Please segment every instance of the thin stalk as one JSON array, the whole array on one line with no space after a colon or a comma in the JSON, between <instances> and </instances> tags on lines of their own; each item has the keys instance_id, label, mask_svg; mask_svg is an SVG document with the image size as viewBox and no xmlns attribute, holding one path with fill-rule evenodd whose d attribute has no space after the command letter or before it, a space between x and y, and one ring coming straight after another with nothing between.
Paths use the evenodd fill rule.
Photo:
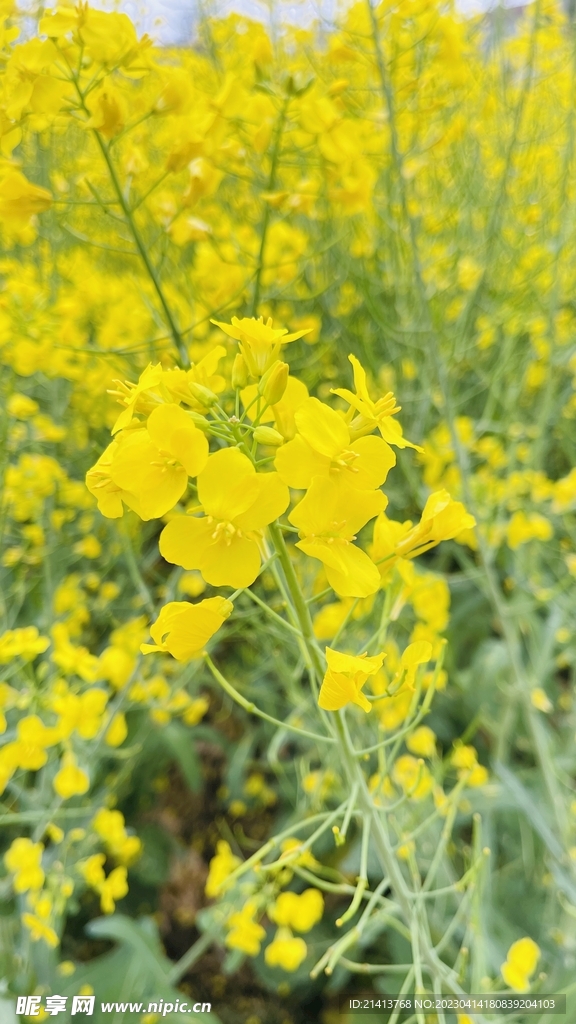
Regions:
<instances>
[{"instance_id":1,"label":"thin stalk","mask_svg":"<svg viewBox=\"0 0 576 1024\"><path fill-rule=\"evenodd\" d=\"M275 186L280 152L281 140L291 96L287 93L282 103L275 130L271 159L270 171L266 191L271 193ZM256 316L260 300L261 279L264 263L264 258L271 211L270 203L265 202L265 207L261 230L261 234L257 268L254 281L254 291L251 312L251 316Z\"/></svg>"},{"instance_id":2,"label":"thin stalk","mask_svg":"<svg viewBox=\"0 0 576 1024\"><path fill-rule=\"evenodd\" d=\"M118 202L139 254L157 295L181 361L185 368L190 367L190 361L186 347L167 300L156 270L151 261L145 244L134 218L132 210L125 197L109 147L104 140L98 130L93 129L93 134L106 165ZM73 81L83 110L87 115L91 114L85 103L85 97L80 87L77 74L73 74Z\"/></svg>"},{"instance_id":3,"label":"thin stalk","mask_svg":"<svg viewBox=\"0 0 576 1024\"><path fill-rule=\"evenodd\" d=\"M280 728L319 742L334 743L334 738L302 729L288 722L279 720L260 710L253 702L249 701L238 692L216 667L207 653L203 656L214 678L231 698L246 711L259 717Z\"/></svg>"}]
</instances>

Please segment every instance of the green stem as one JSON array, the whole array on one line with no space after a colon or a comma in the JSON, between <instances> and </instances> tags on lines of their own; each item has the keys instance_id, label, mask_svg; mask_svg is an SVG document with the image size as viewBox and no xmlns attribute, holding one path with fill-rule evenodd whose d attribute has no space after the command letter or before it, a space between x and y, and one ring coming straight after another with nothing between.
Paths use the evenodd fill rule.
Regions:
<instances>
[{"instance_id":1,"label":"green stem","mask_svg":"<svg viewBox=\"0 0 576 1024\"><path fill-rule=\"evenodd\" d=\"M110 148L97 130L93 128L93 134L107 167L112 184L127 225L132 235L136 247L155 290L183 366L187 369L190 365L189 355L166 298L161 282L148 254L147 249L134 218L132 209L126 199L121 185L115 165L110 153ZM73 74L73 81L83 110L86 115L90 115L90 111L86 105L85 96L80 87L77 74Z\"/></svg>"},{"instance_id":2,"label":"green stem","mask_svg":"<svg viewBox=\"0 0 576 1024\"><path fill-rule=\"evenodd\" d=\"M275 130L271 161L270 172L267 184L267 192L272 192L275 186L280 150L281 140L291 95L287 93L283 101L279 114ZM254 290L251 313L252 318L256 316L260 300L261 279L264 263L264 257L271 211L270 204L266 201L261 231L261 236L257 268L254 283Z\"/></svg>"},{"instance_id":3,"label":"green stem","mask_svg":"<svg viewBox=\"0 0 576 1024\"><path fill-rule=\"evenodd\" d=\"M334 738L299 728L287 722L283 722L262 711L252 702L243 697L222 674L213 663L209 655L205 653L205 660L212 674L216 680L230 697L246 711L259 717L280 728L319 742L334 743Z\"/></svg>"}]
</instances>

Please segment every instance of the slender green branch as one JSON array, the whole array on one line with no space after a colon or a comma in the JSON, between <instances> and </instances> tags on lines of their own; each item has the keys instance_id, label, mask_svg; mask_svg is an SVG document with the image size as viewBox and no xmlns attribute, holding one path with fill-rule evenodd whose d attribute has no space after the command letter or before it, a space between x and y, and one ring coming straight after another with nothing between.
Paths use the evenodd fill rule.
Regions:
<instances>
[{"instance_id":1,"label":"slender green branch","mask_svg":"<svg viewBox=\"0 0 576 1024\"><path fill-rule=\"evenodd\" d=\"M293 725L289 722L283 722L265 713L252 702L243 697L222 674L213 663L210 657L206 652L205 660L213 676L231 698L246 711L257 716L281 729L285 730L315 741L332 744L336 741L331 737L305 730Z\"/></svg>"}]
</instances>

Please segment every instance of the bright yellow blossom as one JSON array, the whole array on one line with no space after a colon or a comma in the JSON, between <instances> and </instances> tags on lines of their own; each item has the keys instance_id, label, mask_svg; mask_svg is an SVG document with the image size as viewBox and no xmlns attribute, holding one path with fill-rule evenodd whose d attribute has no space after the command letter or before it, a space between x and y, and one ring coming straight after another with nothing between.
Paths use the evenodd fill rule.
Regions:
<instances>
[{"instance_id":1,"label":"bright yellow blossom","mask_svg":"<svg viewBox=\"0 0 576 1024\"><path fill-rule=\"evenodd\" d=\"M22 922L27 927L30 932L30 936L34 942L41 940L45 941L48 946L52 948L56 947L59 943L59 939L57 934L54 929L50 926L40 917L25 911L22 915Z\"/></svg>"},{"instance_id":2,"label":"bright yellow blossom","mask_svg":"<svg viewBox=\"0 0 576 1024\"><path fill-rule=\"evenodd\" d=\"M8 663L17 657L21 657L25 660L33 660L37 655L46 651L50 642L48 637L41 636L36 626L30 626L4 632L0 637L0 664Z\"/></svg>"},{"instance_id":3,"label":"bright yellow blossom","mask_svg":"<svg viewBox=\"0 0 576 1024\"><path fill-rule=\"evenodd\" d=\"M540 947L529 937L525 937L513 943L508 951L506 960L501 967L501 974L506 984L512 989L519 992L526 992L530 990L530 978L536 969L537 964L540 957Z\"/></svg>"},{"instance_id":4,"label":"bright yellow blossom","mask_svg":"<svg viewBox=\"0 0 576 1024\"><path fill-rule=\"evenodd\" d=\"M216 897L224 889L226 880L228 877L241 862L239 858L232 854L229 844L224 840L219 840L216 849L216 853L210 862L208 878L205 887L206 895L210 898Z\"/></svg>"},{"instance_id":5,"label":"bright yellow blossom","mask_svg":"<svg viewBox=\"0 0 576 1024\"><path fill-rule=\"evenodd\" d=\"M41 863L44 847L42 843L34 843L28 838L22 837L14 840L8 850L4 855L4 861L8 870L14 873L14 889L18 894L31 890L35 891L42 888L45 876Z\"/></svg>"},{"instance_id":6,"label":"bright yellow blossom","mask_svg":"<svg viewBox=\"0 0 576 1024\"><path fill-rule=\"evenodd\" d=\"M288 972L293 972L297 970L305 959L307 954L307 947L305 941L299 937L294 937L289 928L280 927L277 932L272 942L266 947L264 955L266 963L271 967L279 967Z\"/></svg>"},{"instance_id":7,"label":"bright yellow blossom","mask_svg":"<svg viewBox=\"0 0 576 1024\"><path fill-rule=\"evenodd\" d=\"M230 325L214 320L210 321L222 329L226 334L239 342L240 351L244 359L250 375L255 378L261 377L278 359L280 351L282 345L296 340L309 333L308 329L289 334L287 329L273 328L271 317L265 323L262 316L258 319L245 317L240 320L234 316Z\"/></svg>"},{"instance_id":8,"label":"bright yellow blossom","mask_svg":"<svg viewBox=\"0 0 576 1024\"><path fill-rule=\"evenodd\" d=\"M262 530L284 512L289 503L289 491L276 473L257 473L249 459L236 448L221 450L210 456L206 467L198 477L198 497L205 514L202 518L191 516L174 518L164 529L160 537L160 552L167 561L185 568L200 570L205 580L215 586L247 587L257 578L261 566L260 539Z\"/></svg>"},{"instance_id":9,"label":"bright yellow blossom","mask_svg":"<svg viewBox=\"0 0 576 1024\"><path fill-rule=\"evenodd\" d=\"M55 776L53 781L53 785L56 792L61 798L65 800L77 795L81 795L87 792L90 784L88 775L77 764L76 759L73 753L68 752L63 755L60 769Z\"/></svg>"},{"instance_id":10,"label":"bright yellow blossom","mask_svg":"<svg viewBox=\"0 0 576 1024\"><path fill-rule=\"evenodd\" d=\"M114 913L116 901L121 899L128 893L127 874L127 870L125 866L116 866L110 873L104 881L100 884L99 889L101 900L101 908L104 914L109 914Z\"/></svg>"},{"instance_id":11,"label":"bright yellow blossom","mask_svg":"<svg viewBox=\"0 0 576 1024\"><path fill-rule=\"evenodd\" d=\"M252 901L248 901L240 911L232 914L227 921L229 930L224 943L230 948L239 950L250 956L257 956L260 950L261 943L266 934L265 929L253 919L258 910Z\"/></svg>"},{"instance_id":12,"label":"bright yellow blossom","mask_svg":"<svg viewBox=\"0 0 576 1024\"><path fill-rule=\"evenodd\" d=\"M411 753L419 757L429 758L434 756L436 749L436 737L433 731L427 726L420 726L410 734L406 741L406 746Z\"/></svg>"},{"instance_id":13,"label":"bright yellow blossom","mask_svg":"<svg viewBox=\"0 0 576 1024\"><path fill-rule=\"evenodd\" d=\"M309 487L314 477L331 477L344 479L348 485L364 490L376 489L383 484L390 469L395 465L396 457L389 445L380 438L372 436L361 437L352 442L349 427L340 415L315 398L307 398L295 412L295 422L298 432L294 438L278 450L275 460L275 466L280 476L291 488L304 489Z\"/></svg>"},{"instance_id":14,"label":"bright yellow blossom","mask_svg":"<svg viewBox=\"0 0 576 1024\"><path fill-rule=\"evenodd\" d=\"M174 403L156 406L149 415L146 428L132 429L121 433L87 474L86 481L88 487L98 500L100 511L113 519L122 514L122 501L131 508L144 520L160 517L174 507L186 490L189 476L195 476L205 468L208 457L208 442L204 434L197 428L187 412Z\"/></svg>"},{"instance_id":15,"label":"bright yellow blossom","mask_svg":"<svg viewBox=\"0 0 576 1024\"><path fill-rule=\"evenodd\" d=\"M26 226L34 216L49 209L52 203L52 195L45 189L29 182L21 172L14 168L7 168L0 179L0 217L6 225L18 228Z\"/></svg>"},{"instance_id":16,"label":"bright yellow blossom","mask_svg":"<svg viewBox=\"0 0 576 1024\"><path fill-rule=\"evenodd\" d=\"M344 654L326 647L326 656L328 667L323 680L318 701L320 707L326 710L335 711L345 706L350 702L355 703L366 712L371 711L371 704L361 691L364 684L369 677L375 675L382 665L385 654L369 657L365 654L358 656Z\"/></svg>"},{"instance_id":17,"label":"bright yellow blossom","mask_svg":"<svg viewBox=\"0 0 576 1024\"><path fill-rule=\"evenodd\" d=\"M205 599L196 604L188 602L170 602L163 607L156 622L149 628L155 645L141 644L141 651L146 654L157 651L167 651L176 659L182 661L199 656L207 642L217 631L233 611L233 603L220 596Z\"/></svg>"},{"instance_id":18,"label":"bright yellow blossom","mask_svg":"<svg viewBox=\"0 0 576 1024\"><path fill-rule=\"evenodd\" d=\"M345 388L333 388L333 393L344 399L349 405L349 412L346 418L349 425L351 438L355 439L371 433L377 427L386 442L400 448L411 447L421 452L422 449L403 438L401 425L392 417L400 411L392 391L375 401L370 397L365 370L354 355L348 355L353 368L355 393Z\"/></svg>"},{"instance_id":19,"label":"bright yellow blossom","mask_svg":"<svg viewBox=\"0 0 576 1024\"><path fill-rule=\"evenodd\" d=\"M507 536L509 547L515 550L532 539L544 541L550 540L553 535L553 527L549 520L539 513L526 513L520 510L514 513L507 526Z\"/></svg>"},{"instance_id":20,"label":"bright yellow blossom","mask_svg":"<svg viewBox=\"0 0 576 1024\"><path fill-rule=\"evenodd\" d=\"M322 562L330 584L338 595L344 597L366 597L376 592L380 584L380 575L377 568L366 553L353 543L359 530L386 506L386 496L379 490L367 491L349 487L330 478L315 477L305 496L295 507L289 515L289 521L299 529L300 539L297 545L304 553Z\"/></svg>"},{"instance_id":21,"label":"bright yellow blossom","mask_svg":"<svg viewBox=\"0 0 576 1024\"><path fill-rule=\"evenodd\" d=\"M105 741L108 746L117 747L121 745L126 738L128 731L125 715L121 712L117 712L114 716L105 734Z\"/></svg>"},{"instance_id":22,"label":"bright yellow blossom","mask_svg":"<svg viewBox=\"0 0 576 1024\"><path fill-rule=\"evenodd\" d=\"M433 780L429 771L423 761L406 754L401 756L394 764L392 772L392 778L401 788L406 796L415 801L423 800L433 789Z\"/></svg>"},{"instance_id":23,"label":"bright yellow blossom","mask_svg":"<svg viewBox=\"0 0 576 1024\"><path fill-rule=\"evenodd\" d=\"M305 933L309 931L321 920L324 909L324 899L319 889L309 888L298 894L292 891L287 891L280 893L275 902L268 910L268 916L277 924L301 933Z\"/></svg>"}]
</instances>

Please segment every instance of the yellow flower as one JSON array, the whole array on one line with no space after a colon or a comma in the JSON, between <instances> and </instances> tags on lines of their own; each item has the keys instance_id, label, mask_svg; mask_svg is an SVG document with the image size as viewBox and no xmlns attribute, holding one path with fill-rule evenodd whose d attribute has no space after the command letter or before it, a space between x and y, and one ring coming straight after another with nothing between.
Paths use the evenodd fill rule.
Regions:
<instances>
[{"instance_id":1,"label":"yellow flower","mask_svg":"<svg viewBox=\"0 0 576 1024\"><path fill-rule=\"evenodd\" d=\"M235 448L221 450L210 456L206 467L198 477L198 496L205 514L202 518L184 516L173 519L162 531L159 544L161 554L169 562L180 565L186 569L199 569L206 581L214 586L248 587L260 573L261 561L259 541L262 530L284 512L289 503L289 490L276 473L257 473L249 459Z\"/></svg>"},{"instance_id":2,"label":"yellow flower","mask_svg":"<svg viewBox=\"0 0 576 1024\"><path fill-rule=\"evenodd\" d=\"M322 477L342 478L350 486L364 490L379 488L385 481L389 471L396 463L395 454L385 441L375 436L365 436L351 442L349 427L340 415L315 398L306 398L295 412L295 422L298 432L295 437L280 449L275 458L275 466L281 478L292 488L307 489L315 476Z\"/></svg>"},{"instance_id":3,"label":"yellow flower","mask_svg":"<svg viewBox=\"0 0 576 1024\"><path fill-rule=\"evenodd\" d=\"M53 844L59 844L64 838L64 831L58 826L54 823L50 822L46 827L46 833L50 839Z\"/></svg>"},{"instance_id":4,"label":"yellow flower","mask_svg":"<svg viewBox=\"0 0 576 1024\"><path fill-rule=\"evenodd\" d=\"M50 642L48 637L39 635L38 629L32 626L7 631L0 636L0 664L8 663L17 657L21 657L25 660L31 661L39 654L45 652Z\"/></svg>"},{"instance_id":5,"label":"yellow flower","mask_svg":"<svg viewBox=\"0 0 576 1024\"><path fill-rule=\"evenodd\" d=\"M396 544L395 549L398 555L412 557L444 540L452 539L463 530L473 528L476 522L473 516L467 513L462 503L454 501L445 489L432 493L427 500L421 516L420 523L408 531Z\"/></svg>"},{"instance_id":6,"label":"yellow flower","mask_svg":"<svg viewBox=\"0 0 576 1024\"><path fill-rule=\"evenodd\" d=\"M288 972L295 972L307 956L307 947L305 941L298 937L294 937L288 928L280 927L277 932L272 942L266 947L264 955L266 963L271 967L279 967Z\"/></svg>"},{"instance_id":7,"label":"yellow flower","mask_svg":"<svg viewBox=\"0 0 576 1024\"><path fill-rule=\"evenodd\" d=\"M416 673L419 665L428 663L432 655L432 646L429 641L424 640L415 642L407 646L401 656L399 666L392 684L399 682L403 678L404 686L410 689L414 688Z\"/></svg>"},{"instance_id":8,"label":"yellow flower","mask_svg":"<svg viewBox=\"0 0 576 1024\"><path fill-rule=\"evenodd\" d=\"M452 764L458 769L458 778L465 779L468 785L477 788L485 785L488 780L488 771L484 766L478 763L477 757L477 753L474 747L462 744L461 741L456 741L454 745L454 750L451 757Z\"/></svg>"},{"instance_id":9,"label":"yellow flower","mask_svg":"<svg viewBox=\"0 0 576 1024\"><path fill-rule=\"evenodd\" d=\"M422 800L431 792L433 785L433 780L427 768L422 760L418 760L410 755L403 755L395 762L392 773L393 780L400 786L406 796L415 801Z\"/></svg>"},{"instance_id":10,"label":"yellow flower","mask_svg":"<svg viewBox=\"0 0 576 1024\"><path fill-rule=\"evenodd\" d=\"M250 956L257 956L260 950L261 943L266 934L265 929L253 919L257 909L252 902L248 901L240 912L233 913L228 920L227 925L230 929L224 942L229 948L238 949Z\"/></svg>"},{"instance_id":11,"label":"yellow flower","mask_svg":"<svg viewBox=\"0 0 576 1024\"><path fill-rule=\"evenodd\" d=\"M14 393L9 398L7 404L7 410L9 415L17 419L26 420L37 413L39 409L38 403L26 395L18 393Z\"/></svg>"},{"instance_id":12,"label":"yellow flower","mask_svg":"<svg viewBox=\"0 0 576 1024\"><path fill-rule=\"evenodd\" d=\"M512 516L507 526L507 538L509 546L514 550L533 539L548 541L553 535L552 524L542 515L538 513L526 513L522 511L517 511Z\"/></svg>"},{"instance_id":13,"label":"yellow flower","mask_svg":"<svg viewBox=\"0 0 576 1024\"><path fill-rule=\"evenodd\" d=\"M101 901L101 908L104 914L112 914L115 909L115 902L121 899L128 893L127 874L127 870L125 866L118 866L112 870L104 882L100 883L99 890Z\"/></svg>"},{"instance_id":14,"label":"yellow flower","mask_svg":"<svg viewBox=\"0 0 576 1024\"><path fill-rule=\"evenodd\" d=\"M14 168L8 167L0 180L0 217L6 225L25 226L34 215L46 211L52 205L52 195L45 189L35 185L28 181L22 173Z\"/></svg>"},{"instance_id":15,"label":"yellow flower","mask_svg":"<svg viewBox=\"0 0 576 1024\"><path fill-rule=\"evenodd\" d=\"M118 712L113 718L105 734L105 740L106 744L112 747L117 747L121 745L126 738L128 731L125 716L122 712Z\"/></svg>"},{"instance_id":16,"label":"yellow flower","mask_svg":"<svg viewBox=\"0 0 576 1024\"><path fill-rule=\"evenodd\" d=\"M366 654L359 656L354 656L341 653L327 647L326 656L328 667L323 680L318 701L320 707L326 710L334 711L340 709L350 702L355 703L366 712L371 711L371 704L361 691L364 684L369 677L375 675L381 667L385 656L381 654L370 658Z\"/></svg>"},{"instance_id":17,"label":"yellow flower","mask_svg":"<svg viewBox=\"0 0 576 1024\"><path fill-rule=\"evenodd\" d=\"M105 874L103 866L106 858L104 853L99 853L91 856L84 861L79 862L78 867L88 885L96 890L105 879Z\"/></svg>"},{"instance_id":18,"label":"yellow flower","mask_svg":"<svg viewBox=\"0 0 576 1024\"><path fill-rule=\"evenodd\" d=\"M112 429L113 435L130 425L136 411L144 411L149 414L161 398L148 397L147 393L154 390L161 391L158 387L162 380L164 372L161 363L155 364L150 363L139 377L138 383L115 381L120 390L112 392L125 407L119 415Z\"/></svg>"},{"instance_id":19,"label":"yellow flower","mask_svg":"<svg viewBox=\"0 0 576 1024\"><path fill-rule=\"evenodd\" d=\"M96 813L91 826L104 842L115 858L125 863L130 863L140 853L142 844L138 836L130 836L126 834L124 817L120 811L102 808Z\"/></svg>"},{"instance_id":20,"label":"yellow flower","mask_svg":"<svg viewBox=\"0 0 576 1024\"><path fill-rule=\"evenodd\" d=\"M512 989L519 992L530 990L530 978L535 971L540 955L540 947L529 937L525 937L512 944L508 951L506 961L501 967L501 974L506 984Z\"/></svg>"},{"instance_id":21,"label":"yellow flower","mask_svg":"<svg viewBox=\"0 0 576 1024\"><path fill-rule=\"evenodd\" d=\"M429 758L434 756L436 749L436 737L433 731L427 726L420 726L407 738L406 743L409 751L417 756Z\"/></svg>"},{"instance_id":22,"label":"yellow flower","mask_svg":"<svg viewBox=\"0 0 576 1024\"><path fill-rule=\"evenodd\" d=\"M88 885L100 894L102 912L108 914L114 913L115 907L115 902L125 896L128 892L127 875L127 870L125 866L119 866L113 869L107 878L103 866L106 858L103 853L95 854L78 864L79 869Z\"/></svg>"},{"instance_id":23,"label":"yellow flower","mask_svg":"<svg viewBox=\"0 0 576 1024\"><path fill-rule=\"evenodd\" d=\"M74 553L78 554L90 559L94 559L99 557L102 551L102 546L98 540L94 535L89 535L76 544L73 549Z\"/></svg>"},{"instance_id":24,"label":"yellow flower","mask_svg":"<svg viewBox=\"0 0 576 1024\"><path fill-rule=\"evenodd\" d=\"M102 724L102 719L108 699L107 691L93 686L80 695L69 692L64 683L62 689L52 698L51 707L59 716L57 731L59 738L68 738L75 730L84 739L91 739L97 734Z\"/></svg>"},{"instance_id":25,"label":"yellow flower","mask_svg":"<svg viewBox=\"0 0 576 1024\"><path fill-rule=\"evenodd\" d=\"M141 651L145 654L158 651L167 651L177 660L183 661L200 656L205 645L221 626L234 609L232 603L221 596L205 599L196 604L188 602L170 602L162 608L156 621L149 629L155 644L141 644Z\"/></svg>"},{"instance_id":26,"label":"yellow flower","mask_svg":"<svg viewBox=\"0 0 576 1024\"><path fill-rule=\"evenodd\" d=\"M553 709L553 705L543 688L537 687L531 690L530 695L531 702L534 707L544 713L550 713Z\"/></svg>"},{"instance_id":27,"label":"yellow flower","mask_svg":"<svg viewBox=\"0 0 576 1024\"><path fill-rule=\"evenodd\" d=\"M282 345L299 339L310 331L304 330L290 334L286 329L273 329L271 317L264 323L263 317L257 318L242 318L241 320L234 316L230 325L214 320L210 320L228 335L240 343L240 350L249 373L252 377L259 378L278 360L280 350Z\"/></svg>"},{"instance_id":28,"label":"yellow flower","mask_svg":"<svg viewBox=\"0 0 576 1024\"><path fill-rule=\"evenodd\" d=\"M300 894L290 891L280 893L275 902L268 910L268 917L277 924L294 930L303 933L309 932L322 917L324 909L324 900L321 892L313 887L305 890Z\"/></svg>"},{"instance_id":29,"label":"yellow flower","mask_svg":"<svg viewBox=\"0 0 576 1024\"><path fill-rule=\"evenodd\" d=\"M92 92L87 101L91 116L84 124L84 127L97 130L108 139L112 138L123 129L126 117L125 106L121 95L108 81L100 87Z\"/></svg>"},{"instance_id":30,"label":"yellow flower","mask_svg":"<svg viewBox=\"0 0 576 1024\"><path fill-rule=\"evenodd\" d=\"M289 517L290 522L298 528L301 538L297 545L304 553L323 562L329 584L339 596L366 597L378 590L380 583L380 574L368 555L353 543L359 530L386 506L386 496L380 491L367 491L349 487L330 478L315 477L304 498L295 506Z\"/></svg>"},{"instance_id":31,"label":"yellow flower","mask_svg":"<svg viewBox=\"0 0 576 1024\"><path fill-rule=\"evenodd\" d=\"M59 939L57 933L43 920L40 917L25 911L22 915L22 922L27 927L31 934L31 939L35 942L42 939L52 948L56 947L59 943Z\"/></svg>"},{"instance_id":32,"label":"yellow flower","mask_svg":"<svg viewBox=\"0 0 576 1024\"><path fill-rule=\"evenodd\" d=\"M17 726L17 739L14 747L19 767L28 770L36 771L46 764L47 758L46 748L57 743L59 738L57 729L48 728L37 715L30 715L20 720Z\"/></svg>"},{"instance_id":33,"label":"yellow flower","mask_svg":"<svg viewBox=\"0 0 576 1024\"><path fill-rule=\"evenodd\" d=\"M205 887L205 893L210 898L215 898L222 890L228 877L241 862L240 859L233 854L229 845L225 840L219 840L216 848L217 852L210 862L208 876Z\"/></svg>"},{"instance_id":34,"label":"yellow flower","mask_svg":"<svg viewBox=\"0 0 576 1024\"><path fill-rule=\"evenodd\" d=\"M469 745L465 745L460 741L456 741L454 745L454 750L451 759L453 765L461 771L467 772L472 770L477 765L477 754L475 748Z\"/></svg>"},{"instance_id":35,"label":"yellow flower","mask_svg":"<svg viewBox=\"0 0 576 1024\"><path fill-rule=\"evenodd\" d=\"M45 876L41 863L44 847L42 843L33 843L30 839L22 837L14 840L4 856L4 860L7 870L14 873L14 890L20 894L29 890L38 890L42 888Z\"/></svg>"},{"instance_id":36,"label":"yellow flower","mask_svg":"<svg viewBox=\"0 0 576 1024\"><path fill-rule=\"evenodd\" d=\"M209 448L206 436L197 428L187 412L176 404L164 404L156 407L150 414L145 428L131 429L121 433L87 474L86 485L97 499L101 513L115 519L122 514L121 501L131 508L144 520L160 517L174 507L187 489L189 476L197 476L206 466Z\"/></svg>"},{"instance_id":37,"label":"yellow flower","mask_svg":"<svg viewBox=\"0 0 576 1024\"><path fill-rule=\"evenodd\" d=\"M187 725L192 727L199 723L206 713L209 707L209 702L207 698L203 697L199 697L191 702L185 709L182 715L182 721Z\"/></svg>"},{"instance_id":38,"label":"yellow flower","mask_svg":"<svg viewBox=\"0 0 576 1024\"><path fill-rule=\"evenodd\" d=\"M90 784L88 774L78 767L74 754L69 751L63 755L60 769L55 776L53 781L53 785L56 792L61 798L65 800L77 795L82 795L88 791Z\"/></svg>"},{"instance_id":39,"label":"yellow flower","mask_svg":"<svg viewBox=\"0 0 576 1024\"><path fill-rule=\"evenodd\" d=\"M348 402L350 407L347 419L349 423L351 438L358 438L370 433L377 428L386 442L400 448L411 447L418 451L422 449L403 438L401 425L393 417L400 409L392 392L375 401L369 396L366 373L357 358L352 354L347 358L352 363L356 393L344 388L333 389L332 393L336 394ZM358 414L352 419L354 410Z\"/></svg>"}]
</instances>

